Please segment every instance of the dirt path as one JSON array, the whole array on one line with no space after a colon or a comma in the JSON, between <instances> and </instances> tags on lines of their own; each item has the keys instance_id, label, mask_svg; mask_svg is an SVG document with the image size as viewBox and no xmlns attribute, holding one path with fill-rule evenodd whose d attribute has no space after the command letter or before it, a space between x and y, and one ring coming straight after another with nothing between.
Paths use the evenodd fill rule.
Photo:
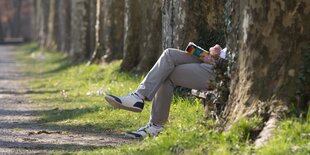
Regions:
<instances>
[{"instance_id":1,"label":"dirt path","mask_svg":"<svg viewBox=\"0 0 310 155\"><path fill-rule=\"evenodd\" d=\"M108 148L116 146L130 141L122 136L123 135L113 134L98 133L83 131L72 131L56 127L47 127L39 124L38 121L37 115L49 109L45 109L34 104L29 103L27 99L27 88L25 87L23 74L19 68L21 64L17 62L15 58L16 52L14 46L0 46L0 154L48 154L57 151L65 152L77 150L88 150L98 148Z\"/></svg>"}]
</instances>

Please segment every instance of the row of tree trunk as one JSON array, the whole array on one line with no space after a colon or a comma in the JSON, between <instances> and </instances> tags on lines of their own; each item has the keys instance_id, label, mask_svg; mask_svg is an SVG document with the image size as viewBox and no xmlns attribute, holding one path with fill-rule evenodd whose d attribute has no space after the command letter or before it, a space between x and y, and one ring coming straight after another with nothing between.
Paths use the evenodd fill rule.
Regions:
<instances>
[{"instance_id":1,"label":"row of tree trunk","mask_svg":"<svg viewBox=\"0 0 310 155\"><path fill-rule=\"evenodd\" d=\"M80 60L88 60L92 63L109 62L116 59L122 59L121 69L127 71L147 71L154 63L164 48L172 47L184 49L190 40L207 49L217 43L228 47L228 69L224 75L228 77L225 86L229 94L226 98L222 115L225 127L229 128L230 125L241 117L258 115L262 117L265 122L277 120L283 113L290 111L287 107L294 107L294 109L309 109L310 100L310 53L310 4L308 0L285 0L263 1L233 0L207 0L203 1L183 0L167 0L157 1L135 0L34 0L34 23L36 35L35 39L39 41L41 46L59 50L67 53L75 59ZM260 138L264 140L264 136L260 134ZM267 122L266 129L270 129ZM305 113L298 111L301 115Z\"/></svg>"},{"instance_id":2,"label":"row of tree trunk","mask_svg":"<svg viewBox=\"0 0 310 155\"><path fill-rule=\"evenodd\" d=\"M0 42L9 41L13 41L14 39L25 40L30 40L32 36L31 26L31 0L22 0L24 1L16 0L0 0Z\"/></svg>"},{"instance_id":3,"label":"row of tree trunk","mask_svg":"<svg viewBox=\"0 0 310 155\"><path fill-rule=\"evenodd\" d=\"M224 45L224 1L211 0L202 2L198 1L185 0L181 1L173 0L152 1L138 0L37 0L33 0L33 20L35 41L36 39L42 47L53 49L68 53L74 60L89 60L89 63L93 63L110 62L116 59L123 59L121 66L122 70L129 71L133 70L142 72L150 69L164 49L170 47L184 49L190 40L205 48L208 48L216 43Z\"/></svg>"}]
</instances>

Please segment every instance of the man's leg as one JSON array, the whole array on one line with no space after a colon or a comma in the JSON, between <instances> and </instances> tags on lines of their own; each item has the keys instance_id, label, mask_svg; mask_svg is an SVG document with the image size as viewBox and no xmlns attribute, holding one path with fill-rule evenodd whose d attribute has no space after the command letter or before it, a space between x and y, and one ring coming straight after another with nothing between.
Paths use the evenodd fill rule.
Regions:
<instances>
[{"instance_id":1,"label":"man's leg","mask_svg":"<svg viewBox=\"0 0 310 155\"><path fill-rule=\"evenodd\" d=\"M175 68L166 80L161 85L152 101L153 102L151 115L150 122L146 126L139 129L135 131L127 132L127 136L135 138L142 138L148 135L153 136L158 135L161 131L163 125L167 122L172 98L174 85L177 85L189 88L202 89L206 89L208 86L208 81L213 78L212 66L207 64L192 63L188 64L179 65Z\"/></svg>"},{"instance_id":2,"label":"man's leg","mask_svg":"<svg viewBox=\"0 0 310 155\"><path fill-rule=\"evenodd\" d=\"M135 112L142 112L144 105L144 99L148 100L152 100L155 94L161 85L168 77L176 67L183 64L194 63L199 63L200 61L199 59L183 51L175 49L168 49L164 51L164 52L153 67L149 72L140 85L135 93L125 96L116 96L108 94L105 95L105 99L109 102L108 103L115 107Z\"/></svg>"},{"instance_id":3,"label":"man's leg","mask_svg":"<svg viewBox=\"0 0 310 155\"><path fill-rule=\"evenodd\" d=\"M157 61L153 67L148 73L137 89L137 92L147 98L148 100L152 100L155 95L155 94L159 88L162 84L164 82L177 66L184 64L193 63L200 63L201 61L197 58L183 51L175 49L169 48L170 49L166 49Z\"/></svg>"},{"instance_id":4,"label":"man's leg","mask_svg":"<svg viewBox=\"0 0 310 155\"><path fill-rule=\"evenodd\" d=\"M207 89L209 80L214 78L212 68L212 66L207 64L192 63L190 64L185 64L177 66L173 71L167 80L161 85L152 101L153 102L151 114L150 122L159 125L163 125L167 122L169 115L170 107L173 94L173 90L174 86L180 86L192 89Z\"/></svg>"}]
</instances>

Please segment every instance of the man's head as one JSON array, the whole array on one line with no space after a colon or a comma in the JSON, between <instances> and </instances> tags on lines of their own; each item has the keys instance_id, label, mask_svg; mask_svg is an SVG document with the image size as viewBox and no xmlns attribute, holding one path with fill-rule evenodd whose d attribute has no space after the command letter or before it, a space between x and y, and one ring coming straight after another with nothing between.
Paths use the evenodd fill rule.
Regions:
<instances>
[{"instance_id":1,"label":"man's head","mask_svg":"<svg viewBox=\"0 0 310 155\"><path fill-rule=\"evenodd\" d=\"M216 44L216 45L210 48L209 51L212 56L219 56L220 52L221 54L222 49L220 45Z\"/></svg>"}]
</instances>

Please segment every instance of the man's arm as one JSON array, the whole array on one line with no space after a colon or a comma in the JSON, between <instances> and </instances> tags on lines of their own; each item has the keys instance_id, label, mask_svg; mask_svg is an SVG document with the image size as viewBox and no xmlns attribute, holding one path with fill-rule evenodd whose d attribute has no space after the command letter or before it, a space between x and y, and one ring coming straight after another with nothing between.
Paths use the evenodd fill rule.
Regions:
<instances>
[{"instance_id":1,"label":"man's arm","mask_svg":"<svg viewBox=\"0 0 310 155\"><path fill-rule=\"evenodd\" d=\"M226 56L227 48L225 48L221 50L210 50L209 54L202 54L201 56L203 61L206 63L214 65L222 59L226 60Z\"/></svg>"}]
</instances>

